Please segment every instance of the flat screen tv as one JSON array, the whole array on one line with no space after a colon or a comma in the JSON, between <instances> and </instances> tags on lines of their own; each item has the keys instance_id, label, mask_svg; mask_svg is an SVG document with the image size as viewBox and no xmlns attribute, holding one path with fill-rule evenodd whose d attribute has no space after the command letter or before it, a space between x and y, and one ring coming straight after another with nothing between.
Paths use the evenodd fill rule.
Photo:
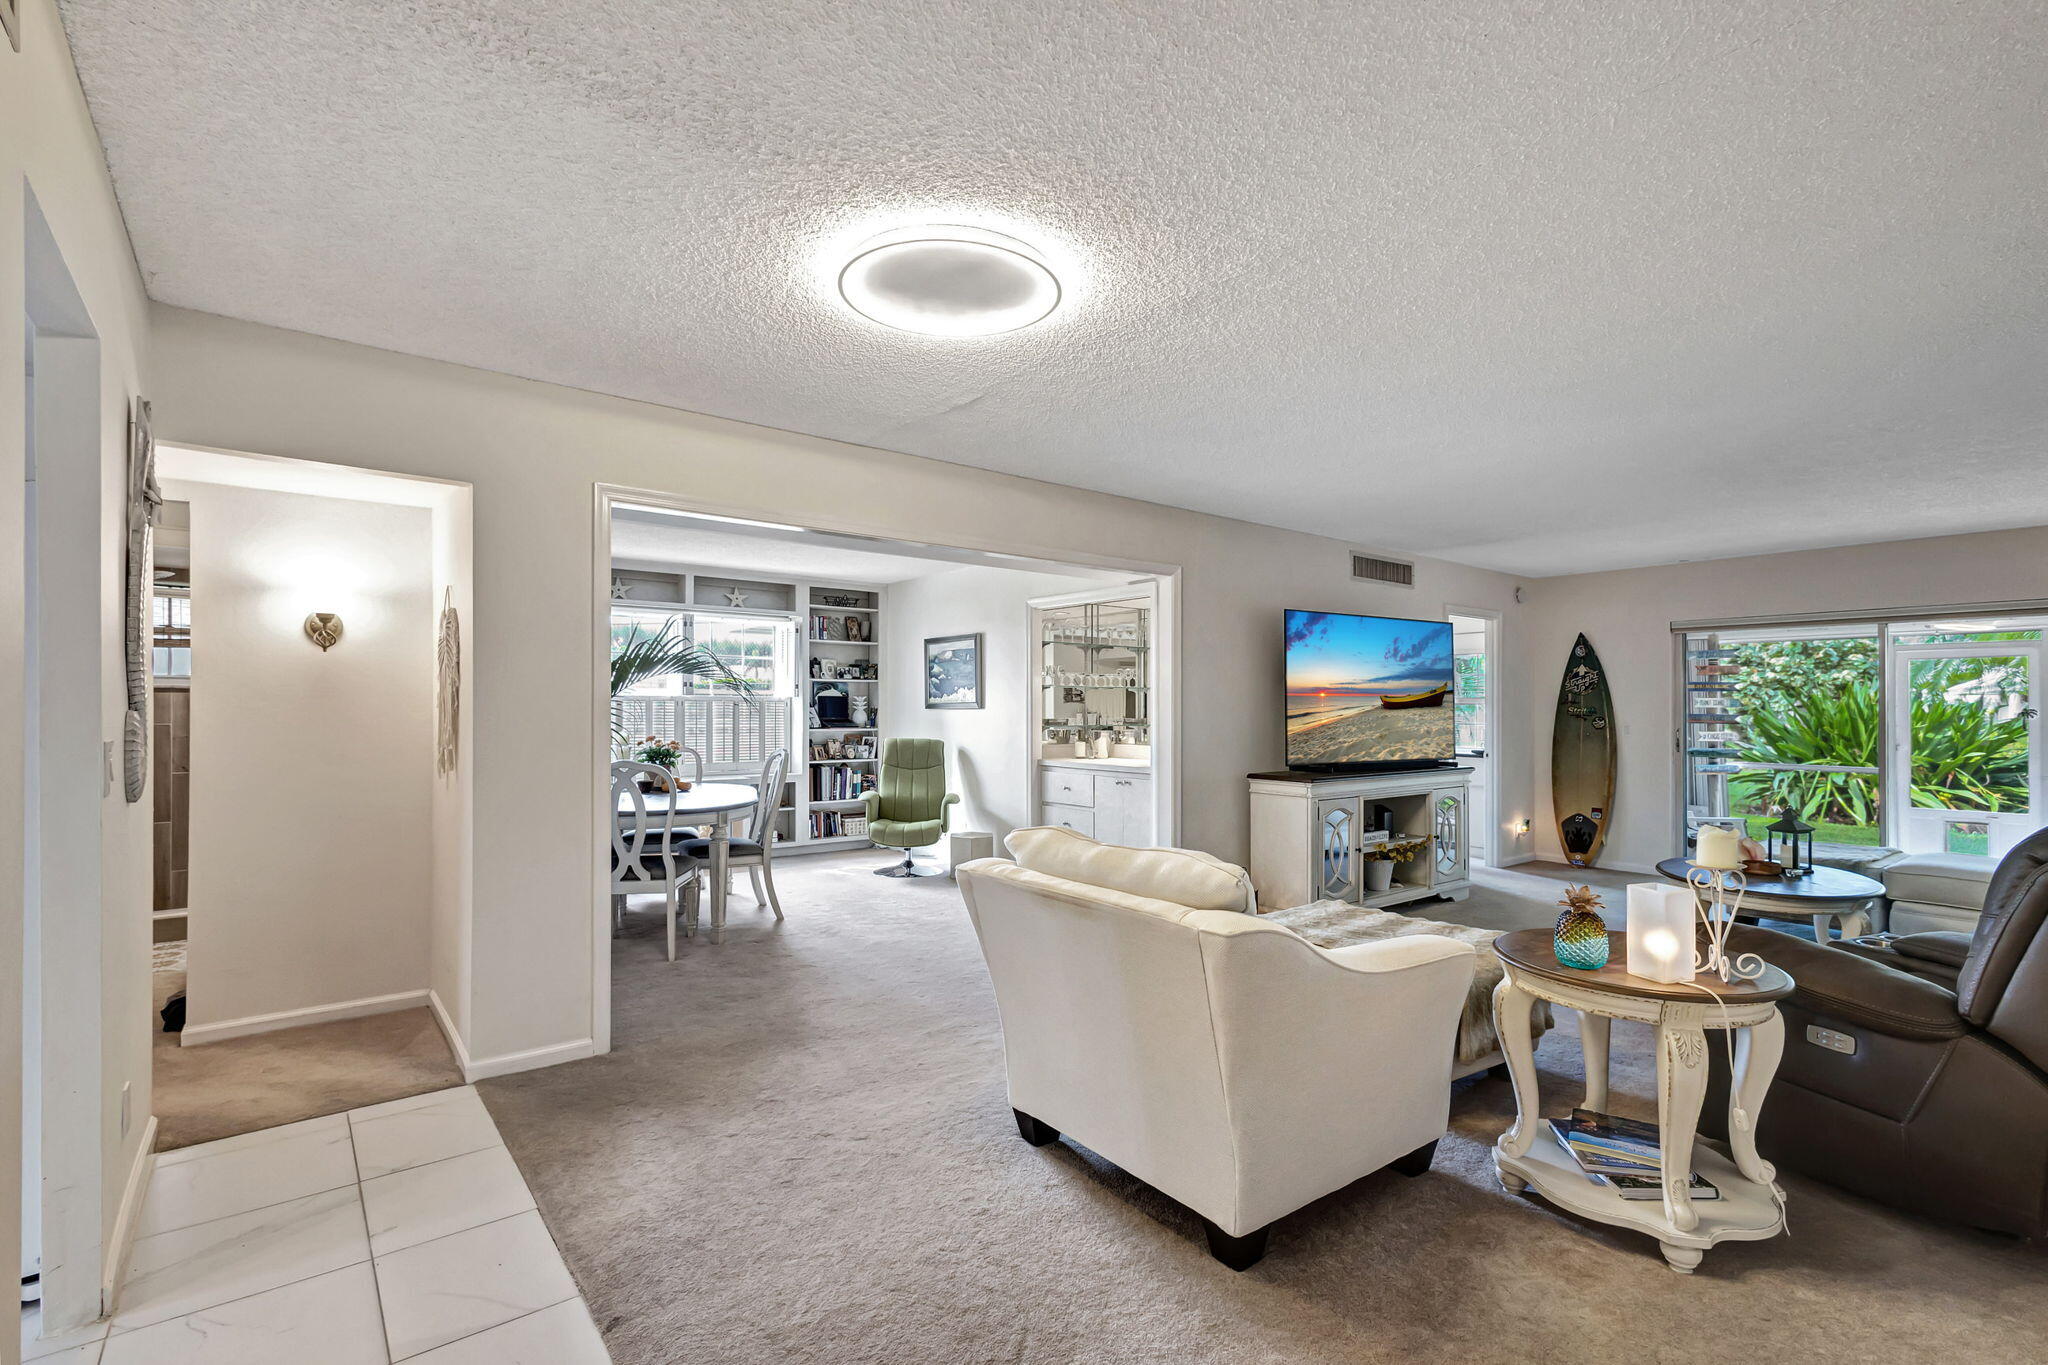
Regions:
<instances>
[{"instance_id":1,"label":"flat screen tv","mask_svg":"<svg viewBox=\"0 0 2048 1365\"><path fill-rule=\"evenodd\" d=\"M1287 767L1320 772L1367 772L1443 766L1454 762L1453 632L1448 622L1291 610L1285 612Z\"/></svg>"}]
</instances>

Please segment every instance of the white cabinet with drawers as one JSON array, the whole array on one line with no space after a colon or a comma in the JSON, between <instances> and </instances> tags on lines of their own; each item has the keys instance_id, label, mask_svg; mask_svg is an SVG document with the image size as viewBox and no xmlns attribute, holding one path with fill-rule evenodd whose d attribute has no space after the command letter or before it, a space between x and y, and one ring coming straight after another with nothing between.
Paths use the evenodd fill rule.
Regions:
<instances>
[{"instance_id":1,"label":"white cabinet with drawers","mask_svg":"<svg viewBox=\"0 0 2048 1365\"><path fill-rule=\"evenodd\" d=\"M1044 760L1040 766L1040 819L1044 824L1068 827L1104 842L1132 846L1149 846L1154 842L1152 781L1149 766L1129 760L1075 760Z\"/></svg>"}]
</instances>

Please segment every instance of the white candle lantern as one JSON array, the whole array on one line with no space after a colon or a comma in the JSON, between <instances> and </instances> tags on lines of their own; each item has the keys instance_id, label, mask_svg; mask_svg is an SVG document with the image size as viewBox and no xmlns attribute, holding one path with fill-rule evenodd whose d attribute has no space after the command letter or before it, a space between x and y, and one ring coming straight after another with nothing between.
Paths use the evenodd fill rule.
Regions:
<instances>
[{"instance_id":1,"label":"white candle lantern","mask_svg":"<svg viewBox=\"0 0 2048 1365\"><path fill-rule=\"evenodd\" d=\"M1691 888L1659 884L1630 884L1627 889L1627 969L1631 974L1662 983L1690 982L1695 976L1694 918L1696 898Z\"/></svg>"}]
</instances>

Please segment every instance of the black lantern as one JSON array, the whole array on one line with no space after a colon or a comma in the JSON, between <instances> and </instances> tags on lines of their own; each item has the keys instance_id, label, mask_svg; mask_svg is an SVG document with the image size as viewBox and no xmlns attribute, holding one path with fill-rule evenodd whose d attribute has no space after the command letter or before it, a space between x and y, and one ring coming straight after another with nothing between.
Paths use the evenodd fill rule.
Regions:
<instances>
[{"instance_id":1,"label":"black lantern","mask_svg":"<svg viewBox=\"0 0 2048 1365\"><path fill-rule=\"evenodd\" d=\"M1815 827L1799 818L1788 806L1780 810L1780 818L1766 827L1766 857L1783 868L1783 876L1789 879L1807 876L1813 869L1812 835Z\"/></svg>"}]
</instances>

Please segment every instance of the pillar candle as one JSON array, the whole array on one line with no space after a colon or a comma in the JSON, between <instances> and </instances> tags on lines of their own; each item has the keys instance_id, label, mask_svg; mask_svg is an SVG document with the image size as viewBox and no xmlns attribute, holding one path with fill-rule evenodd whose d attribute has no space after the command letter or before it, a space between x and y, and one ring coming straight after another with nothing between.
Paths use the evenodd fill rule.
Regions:
<instances>
[{"instance_id":1,"label":"pillar candle","mask_svg":"<svg viewBox=\"0 0 2048 1365\"><path fill-rule=\"evenodd\" d=\"M1694 974L1694 918L1696 898L1691 887L1644 883L1628 885L1627 918L1627 968L1631 974L1664 983L1692 981Z\"/></svg>"},{"instance_id":2,"label":"pillar candle","mask_svg":"<svg viewBox=\"0 0 2048 1365\"><path fill-rule=\"evenodd\" d=\"M1721 869L1736 869L1743 865L1741 837L1735 830L1720 826L1702 825L1697 832L1696 864L1703 867Z\"/></svg>"}]
</instances>

